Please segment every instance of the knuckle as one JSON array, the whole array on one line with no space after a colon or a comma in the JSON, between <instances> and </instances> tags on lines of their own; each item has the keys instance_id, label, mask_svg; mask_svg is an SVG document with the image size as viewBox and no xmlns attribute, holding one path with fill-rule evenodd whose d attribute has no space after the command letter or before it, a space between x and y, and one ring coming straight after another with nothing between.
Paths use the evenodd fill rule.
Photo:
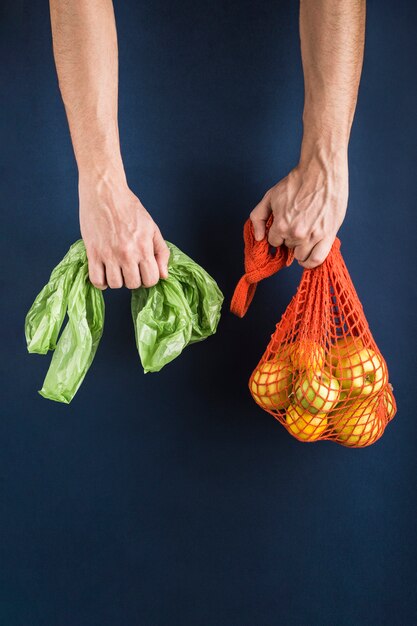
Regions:
<instances>
[{"instance_id":1,"label":"knuckle","mask_svg":"<svg viewBox=\"0 0 417 626\"><path fill-rule=\"evenodd\" d=\"M143 280L143 285L146 287L150 287L155 286L158 282L159 280L159 276L148 276L147 278Z\"/></svg>"},{"instance_id":2,"label":"knuckle","mask_svg":"<svg viewBox=\"0 0 417 626\"><path fill-rule=\"evenodd\" d=\"M137 248L137 252L141 261L149 260L150 256L149 246L145 242L141 241L140 243L139 241Z\"/></svg>"},{"instance_id":3,"label":"knuckle","mask_svg":"<svg viewBox=\"0 0 417 626\"><path fill-rule=\"evenodd\" d=\"M270 231L274 232L276 234L282 237L284 237L288 235L288 228L285 222L281 219L274 219L274 221L271 227Z\"/></svg>"},{"instance_id":4,"label":"knuckle","mask_svg":"<svg viewBox=\"0 0 417 626\"><path fill-rule=\"evenodd\" d=\"M89 268L89 279L93 286L99 289L104 289L106 286L105 282L99 271L95 268L91 268L90 270Z\"/></svg>"},{"instance_id":5,"label":"knuckle","mask_svg":"<svg viewBox=\"0 0 417 626\"><path fill-rule=\"evenodd\" d=\"M89 278L90 282L96 287L99 287L103 285L104 284L100 277L93 275L90 272Z\"/></svg>"},{"instance_id":6,"label":"knuckle","mask_svg":"<svg viewBox=\"0 0 417 626\"><path fill-rule=\"evenodd\" d=\"M269 231L273 236L277 236L281 237L282 236L285 229L281 221L274 219L269 230Z\"/></svg>"},{"instance_id":7,"label":"knuckle","mask_svg":"<svg viewBox=\"0 0 417 626\"><path fill-rule=\"evenodd\" d=\"M124 247L120 247L115 251L116 253L115 255L117 259L123 263L127 262L130 256L128 248L123 246Z\"/></svg>"},{"instance_id":8,"label":"knuckle","mask_svg":"<svg viewBox=\"0 0 417 626\"><path fill-rule=\"evenodd\" d=\"M159 255L159 260L166 264L168 263L170 255L170 254L169 250L167 253L165 250Z\"/></svg>"},{"instance_id":9,"label":"knuckle","mask_svg":"<svg viewBox=\"0 0 417 626\"><path fill-rule=\"evenodd\" d=\"M108 280L108 284L111 289L120 289L123 285L122 281L123 280L114 278Z\"/></svg>"},{"instance_id":10,"label":"knuckle","mask_svg":"<svg viewBox=\"0 0 417 626\"><path fill-rule=\"evenodd\" d=\"M125 245L120 246L117 251L117 258L123 263L128 263L132 257L133 253L132 247L129 245L125 244Z\"/></svg>"},{"instance_id":11,"label":"knuckle","mask_svg":"<svg viewBox=\"0 0 417 626\"><path fill-rule=\"evenodd\" d=\"M110 246L106 245L101 248L100 249L98 255L102 260L106 262L107 261L113 256L113 252Z\"/></svg>"},{"instance_id":12,"label":"knuckle","mask_svg":"<svg viewBox=\"0 0 417 626\"><path fill-rule=\"evenodd\" d=\"M89 265L92 266L96 263L97 263L97 259L99 258L99 254L97 250L91 246L88 246L85 242L85 246L87 258Z\"/></svg>"},{"instance_id":13,"label":"knuckle","mask_svg":"<svg viewBox=\"0 0 417 626\"><path fill-rule=\"evenodd\" d=\"M141 209L142 207L142 205L138 197L134 195L133 195L130 200L130 207L133 209Z\"/></svg>"},{"instance_id":14,"label":"knuckle","mask_svg":"<svg viewBox=\"0 0 417 626\"><path fill-rule=\"evenodd\" d=\"M147 249L141 253L140 258L140 263L145 265L148 266L153 264L155 260L153 253Z\"/></svg>"},{"instance_id":15,"label":"knuckle","mask_svg":"<svg viewBox=\"0 0 417 626\"><path fill-rule=\"evenodd\" d=\"M312 255L309 260L309 264L311 267L315 267L321 264L324 260L323 256L321 255Z\"/></svg>"},{"instance_id":16,"label":"knuckle","mask_svg":"<svg viewBox=\"0 0 417 626\"><path fill-rule=\"evenodd\" d=\"M305 226L301 224L295 224L290 230L290 234L294 239L298 240L302 240L306 238L307 236L307 230Z\"/></svg>"},{"instance_id":17,"label":"knuckle","mask_svg":"<svg viewBox=\"0 0 417 626\"><path fill-rule=\"evenodd\" d=\"M311 238L317 241L319 241L325 238L327 234L325 231L325 229L319 225L318 225L311 234Z\"/></svg>"},{"instance_id":18,"label":"knuckle","mask_svg":"<svg viewBox=\"0 0 417 626\"><path fill-rule=\"evenodd\" d=\"M268 243L272 246L276 246L281 243L282 238L278 236L275 236L270 234L268 237Z\"/></svg>"}]
</instances>

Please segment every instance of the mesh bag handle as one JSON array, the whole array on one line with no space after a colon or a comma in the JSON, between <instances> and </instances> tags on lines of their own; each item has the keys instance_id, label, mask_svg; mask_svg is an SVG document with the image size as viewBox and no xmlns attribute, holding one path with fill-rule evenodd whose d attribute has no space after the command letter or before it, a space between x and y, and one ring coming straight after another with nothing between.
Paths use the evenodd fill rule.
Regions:
<instances>
[{"instance_id":1,"label":"mesh bag handle","mask_svg":"<svg viewBox=\"0 0 417 626\"><path fill-rule=\"evenodd\" d=\"M276 273L284 267L289 266L292 262L294 257L293 252L284 245L279 246L273 253L267 237L268 232L273 220L272 213L266 224L266 235L260 242L255 239L253 224L249 218L244 225L244 260L245 272L239 281L235 289L232 299L230 307L231 312L241 318L245 315L254 296L258 282Z\"/></svg>"}]
</instances>

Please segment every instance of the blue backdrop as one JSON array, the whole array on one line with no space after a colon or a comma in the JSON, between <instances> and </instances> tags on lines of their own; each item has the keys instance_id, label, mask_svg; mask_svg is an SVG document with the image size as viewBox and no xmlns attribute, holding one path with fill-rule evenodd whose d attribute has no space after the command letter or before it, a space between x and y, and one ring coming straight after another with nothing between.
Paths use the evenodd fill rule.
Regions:
<instances>
[{"instance_id":1,"label":"blue backdrop","mask_svg":"<svg viewBox=\"0 0 417 626\"><path fill-rule=\"evenodd\" d=\"M365 62L350 150L350 196L347 218L340 232L345 258L375 337L388 362L400 410L380 442L365 450L349 450L331 443L301 444L251 401L246 381L296 287L301 271L295 266L261 285L248 316L242 322L227 312L231 294L242 269L242 225L256 201L296 163L300 142L303 93L299 44L297 2L241 1L116 2L120 48L120 120L122 147L130 184L159 223L164 234L214 274L227 299L217 336L191 348L161 373L143 376L135 346L128 291L106 292L106 324L102 343L86 380L70 407L49 402L37 395L50 357L27 356L23 332L24 315L54 266L79 235L76 170L53 64L47 2L3 0L1 8L1 65L2 301L2 417L0 421L0 626L296 626L417 624L416 585L417 446L416 389L415 187L417 124L415 4L405 0L369 2Z\"/></svg>"}]
</instances>

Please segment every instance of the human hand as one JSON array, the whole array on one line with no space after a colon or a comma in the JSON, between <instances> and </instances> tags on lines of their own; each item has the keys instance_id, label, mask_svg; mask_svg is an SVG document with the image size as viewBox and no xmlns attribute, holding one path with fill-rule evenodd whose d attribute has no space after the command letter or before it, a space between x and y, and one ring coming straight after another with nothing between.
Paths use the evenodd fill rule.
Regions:
<instances>
[{"instance_id":1,"label":"human hand","mask_svg":"<svg viewBox=\"0 0 417 626\"><path fill-rule=\"evenodd\" d=\"M90 281L99 289L112 288L119 288L124 285L131 290L142 286L149 287L156 284L160 278L168 278L168 268L169 250L158 227L140 201L129 188L124 176L106 177L108 176L95 177L80 175L79 183L80 221L81 234L85 244L88 260Z\"/></svg>"},{"instance_id":2,"label":"human hand","mask_svg":"<svg viewBox=\"0 0 417 626\"><path fill-rule=\"evenodd\" d=\"M275 248L283 244L294 249L294 256L303 267L310 269L320 265L326 258L331 248L337 233L345 217L348 197L348 167L346 150L330 154L317 150L306 152L302 152L299 164L282 180L266 192L263 198L250 214L256 240L262 240L265 235L267 221L272 211L274 218L268 234L268 241Z\"/></svg>"}]
</instances>

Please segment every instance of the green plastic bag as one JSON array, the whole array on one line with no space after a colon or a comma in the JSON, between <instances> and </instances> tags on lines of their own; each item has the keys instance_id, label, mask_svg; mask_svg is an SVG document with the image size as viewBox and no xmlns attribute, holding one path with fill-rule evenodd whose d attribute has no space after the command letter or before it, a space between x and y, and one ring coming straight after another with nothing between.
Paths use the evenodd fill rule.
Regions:
<instances>
[{"instance_id":1,"label":"green plastic bag","mask_svg":"<svg viewBox=\"0 0 417 626\"><path fill-rule=\"evenodd\" d=\"M51 349L54 353L40 393L43 397L68 404L79 388L92 362L102 335L104 323L104 302L103 293L92 285L88 278L88 266L85 248L82 240L78 240L52 272L49 282L38 295L26 317L25 330L28 352L45 354ZM202 340L215 333L220 317L223 295L212 277L196 263L172 244L167 243L171 251L168 278L149 288L142 287L132 292L132 309L137 347L145 372L158 371L165 365L177 357L188 344ZM58 339L66 314L68 321L61 335Z\"/></svg>"},{"instance_id":2,"label":"green plastic bag","mask_svg":"<svg viewBox=\"0 0 417 626\"><path fill-rule=\"evenodd\" d=\"M88 267L84 243L79 239L70 249L63 259L53 271L48 283L36 298L26 317L25 330L28 352L44 354L49 350L55 350L42 388L39 393L46 398L65 403L70 403L81 384L92 362L102 335L104 323L104 301L102 292L93 286L88 279ZM58 341L58 336L67 312L68 321Z\"/></svg>"},{"instance_id":3,"label":"green plastic bag","mask_svg":"<svg viewBox=\"0 0 417 626\"><path fill-rule=\"evenodd\" d=\"M178 356L187 345L202 340L215 333L220 317L223 295L213 278L202 268L173 244L166 242L170 250L169 275L167 279L161 280L154 286L147 289L141 288L132 291L132 315L135 329L136 343L143 367L145 372L156 372Z\"/></svg>"}]
</instances>

